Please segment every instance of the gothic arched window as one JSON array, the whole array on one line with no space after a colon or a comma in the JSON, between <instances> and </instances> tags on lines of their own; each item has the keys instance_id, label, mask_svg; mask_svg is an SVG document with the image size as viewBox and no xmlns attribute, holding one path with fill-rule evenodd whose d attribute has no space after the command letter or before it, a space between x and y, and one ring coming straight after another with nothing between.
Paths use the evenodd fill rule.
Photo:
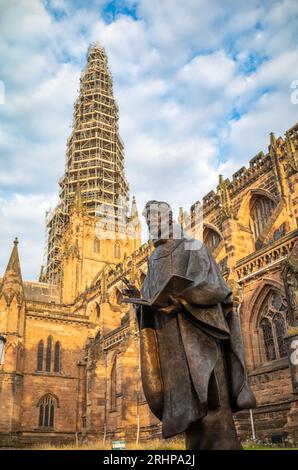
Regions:
<instances>
[{"instance_id":1,"label":"gothic arched window","mask_svg":"<svg viewBox=\"0 0 298 470\"><path fill-rule=\"evenodd\" d=\"M55 397L50 394L47 394L40 400L38 404L39 410L39 416L38 423L39 427L48 428L54 428L55 420L55 414L57 406L57 401Z\"/></svg>"},{"instance_id":2,"label":"gothic arched window","mask_svg":"<svg viewBox=\"0 0 298 470\"><path fill-rule=\"evenodd\" d=\"M215 230L208 228L204 230L204 241L205 245L207 245L211 252L212 251L219 245L219 244L221 240L221 237Z\"/></svg>"},{"instance_id":3,"label":"gothic arched window","mask_svg":"<svg viewBox=\"0 0 298 470\"><path fill-rule=\"evenodd\" d=\"M110 395L111 410L115 410L117 405L117 356L115 356L112 366L111 373Z\"/></svg>"},{"instance_id":4,"label":"gothic arched window","mask_svg":"<svg viewBox=\"0 0 298 470\"><path fill-rule=\"evenodd\" d=\"M60 343L58 340L55 345L54 354L54 372L60 372L61 364L61 348Z\"/></svg>"},{"instance_id":5,"label":"gothic arched window","mask_svg":"<svg viewBox=\"0 0 298 470\"><path fill-rule=\"evenodd\" d=\"M0 336L0 365L3 365L4 363L5 346L6 341L6 337L5 337L1 335Z\"/></svg>"},{"instance_id":6,"label":"gothic arched window","mask_svg":"<svg viewBox=\"0 0 298 470\"><path fill-rule=\"evenodd\" d=\"M52 353L52 338L50 335L47 340L46 358L46 371L49 372L51 371L51 367Z\"/></svg>"},{"instance_id":7,"label":"gothic arched window","mask_svg":"<svg viewBox=\"0 0 298 470\"><path fill-rule=\"evenodd\" d=\"M263 318L260 324L262 329L265 354L268 361L271 361L276 359L276 355L274 341L272 327L271 323L268 318Z\"/></svg>"},{"instance_id":8,"label":"gothic arched window","mask_svg":"<svg viewBox=\"0 0 298 470\"><path fill-rule=\"evenodd\" d=\"M286 323L284 318L281 314L277 314L274 318L274 323L276 338L278 349L280 357L284 357L287 355L287 351L284 339L286 334Z\"/></svg>"},{"instance_id":9,"label":"gothic arched window","mask_svg":"<svg viewBox=\"0 0 298 470\"><path fill-rule=\"evenodd\" d=\"M285 301L277 291L271 291L268 295L263 305L259 324L261 332L264 355L264 359L267 361L272 361L279 358L285 357L287 354L285 340L287 321L287 306Z\"/></svg>"},{"instance_id":10,"label":"gothic arched window","mask_svg":"<svg viewBox=\"0 0 298 470\"><path fill-rule=\"evenodd\" d=\"M115 299L118 304L121 304L122 298L122 294L120 290L116 288L115 293Z\"/></svg>"},{"instance_id":11,"label":"gothic arched window","mask_svg":"<svg viewBox=\"0 0 298 470\"><path fill-rule=\"evenodd\" d=\"M96 316L97 320L99 320L101 311L100 303L96 302L95 304Z\"/></svg>"},{"instance_id":12,"label":"gothic arched window","mask_svg":"<svg viewBox=\"0 0 298 470\"><path fill-rule=\"evenodd\" d=\"M100 253L100 241L97 237L94 241L94 252L96 253Z\"/></svg>"},{"instance_id":13,"label":"gothic arched window","mask_svg":"<svg viewBox=\"0 0 298 470\"><path fill-rule=\"evenodd\" d=\"M37 357L37 371L42 371L43 369L43 358L44 348L44 344L43 340L40 340L38 344Z\"/></svg>"},{"instance_id":14,"label":"gothic arched window","mask_svg":"<svg viewBox=\"0 0 298 470\"><path fill-rule=\"evenodd\" d=\"M121 246L119 242L118 241L115 243L114 250L114 254L115 258L120 258L121 256Z\"/></svg>"},{"instance_id":15,"label":"gothic arched window","mask_svg":"<svg viewBox=\"0 0 298 470\"><path fill-rule=\"evenodd\" d=\"M267 225L270 217L276 205L274 201L268 197L264 196L256 196L252 198L250 206L250 210L255 240L257 240Z\"/></svg>"}]
</instances>

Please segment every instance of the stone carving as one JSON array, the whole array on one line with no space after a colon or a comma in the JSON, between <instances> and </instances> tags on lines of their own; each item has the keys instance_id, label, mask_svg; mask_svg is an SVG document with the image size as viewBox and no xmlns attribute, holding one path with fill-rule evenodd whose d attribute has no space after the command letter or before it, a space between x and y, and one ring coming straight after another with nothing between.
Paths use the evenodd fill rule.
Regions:
<instances>
[{"instance_id":1,"label":"stone carving","mask_svg":"<svg viewBox=\"0 0 298 470\"><path fill-rule=\"evenodd\" d=\"M298 393L298 369L297 356L298 334L298 243L296 242L287 257L282 275L289 308L289 313L290 323L287 332L286 340L288 347L289 364L291 376L293 391L294 395Z\"/></svg>"},{"instance_id":2,"label":"stone carving","mask_svg":"<svg viewBox=\"0 0 298 470\"><path fill-rule=\"evenodd\" d=\"M291 312L292 320L294 325L298 326L298 243L296 242L288 256L285 262L285 266L283 272L283 278L288 301Z\"/></svg>"},{"instance_id":3,"label":"stone carving","mask_svg":"<svg viewBox=\"0 0 298 470\"><path fill-rule=\"evenodd\" d=\"M297 274L289 271L286 276L286 280L288 287L289 297L291 305L293 308L298 307L298 278Z\"/></svg>"}]
</instances>

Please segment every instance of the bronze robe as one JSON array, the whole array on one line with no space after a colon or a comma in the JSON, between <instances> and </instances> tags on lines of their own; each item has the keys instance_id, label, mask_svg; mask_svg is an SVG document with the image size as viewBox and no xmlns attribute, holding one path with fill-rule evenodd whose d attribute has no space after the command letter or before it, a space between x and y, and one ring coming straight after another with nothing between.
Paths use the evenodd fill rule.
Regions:
<instances>
[{"instance_id":1,"label":"bronze robe","mask_svg":"<svg viewBox=\"0 0 298 470\"><path fill-rule=\"evenodd\" d=\"M163 437L173 436L186 430L193 423L206 415L208 411L220 407L220 386L217 382L214 369L220 354L224 355L231 397L231 409L234 411L255 406L254 398L248 386L244 362L243 347L239 319L232 307L231 293L207 247L203 244L197 250L193 244L197 242L184 238L180 240L168 240L158 245L148 260L148 272L141 290L142 297L152 299L160 287L174 274L186 277L192 280L193 284L178 297L182 308L177 312L166 314L155 308L141 306L136 309L140 330L141 363L143 390L151 411L162 421Z\"/></svg>"}]
</instances>

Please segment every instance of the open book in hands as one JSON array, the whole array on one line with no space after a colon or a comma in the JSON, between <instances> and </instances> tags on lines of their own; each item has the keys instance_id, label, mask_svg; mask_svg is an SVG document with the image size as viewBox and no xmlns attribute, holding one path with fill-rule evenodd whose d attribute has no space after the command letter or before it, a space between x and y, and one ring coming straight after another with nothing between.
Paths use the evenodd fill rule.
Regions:
<instances>
[{"instance_id":1,"label":"open book in hands","mask_svg":"<svg viewBox=\"0 0 298 470\"><path fill-rule=\"evenodd\" d=\"M154 307L158 307L162 308L167 306L169 302L169 297L170 295L174 296L179 294L183 291L193 283L193 281L187 278L177 275L172 275L161 287L155 296L151 299L144 299L140 297L122 297L120 302Z\"/></svg>"}]
</instances>

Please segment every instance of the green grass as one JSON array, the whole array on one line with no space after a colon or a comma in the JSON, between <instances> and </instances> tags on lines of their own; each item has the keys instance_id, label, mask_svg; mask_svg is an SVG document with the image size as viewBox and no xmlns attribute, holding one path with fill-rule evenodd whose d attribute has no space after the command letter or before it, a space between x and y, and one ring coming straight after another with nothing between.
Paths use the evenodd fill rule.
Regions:
<instances>
[{"instance_id":1,"label":"green grass","mask_svg":"<svg viewBox=\"0 0 298 470\"><path fill-rule=\"evenodd\" d=\"M160 439L154 439L139 443L134 442L126 442L126 450L185 450L184 440L180 438L178 439L170 439L166 440ZM25 448L25 449L30 450L112 450L112 445L111 441L106 441L105 444L101 441L92 441L94 442L85 443L81 445L77 446L75 443L71 444L60 444L42 443L33 445Z\"/></svg>"},{"instance_id":2,"label":"green grass","mask_svg":"<svg viewBox=\"0 0 298 470\"><path fill-rule=\"evenodd\" d=\"M297 448L291 447L281 447L276 445L265 443L249 441L248 441L244 443L243 442L243 446L244 450L297 450Z\"/></svg>"},{"instance_id":3,"label":"green grass","mask_svg":"<svg viewBox=\"0 0 298 470\"><path fill-rule=\"evenodd\" d=\"M180 437L166 440L160 439L154 439L139 443L133 442L126 442L126 450L184 450L185 448L184 439ZM28 450L98 450L111 450L112 446L111 441L106 441L104 445L102 441L94 441L77 446L75 443L62 445L47 443L33 445L25 448ZM244 450L294 450L294 448L289 448L281 447L264 443L246 441L243 445Z\"/></svg>"}]
</instances>

